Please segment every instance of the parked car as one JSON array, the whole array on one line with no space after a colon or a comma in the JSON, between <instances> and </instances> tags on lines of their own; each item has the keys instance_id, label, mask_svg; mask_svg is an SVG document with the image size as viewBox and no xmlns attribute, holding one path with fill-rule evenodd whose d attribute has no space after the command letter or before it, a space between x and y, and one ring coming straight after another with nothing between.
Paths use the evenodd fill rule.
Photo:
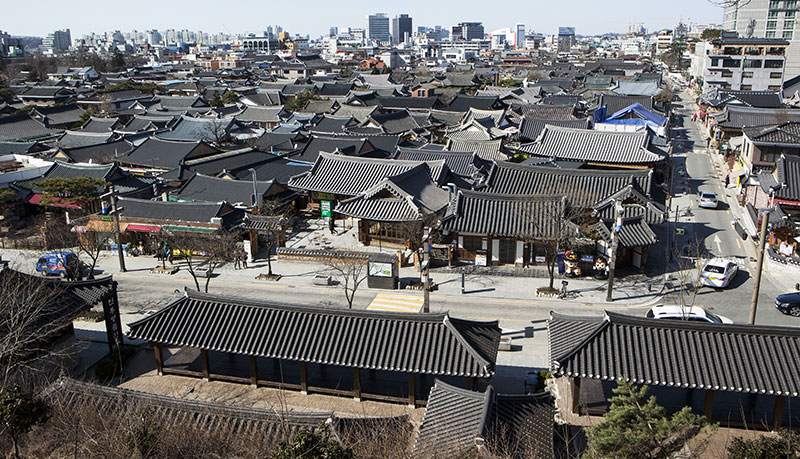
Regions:
<instances>
[{"instance_id":1,"label":"parked car","mask_svg":"<svg viewBox=\"0 0 800 459\"><path fill-rule=\"evenodd\" d=\"M701 285L717 288L725 288L729 285L731 281L738 274L738 266L735 262L722 259L723 258L711 258L706 264L701 271L699 281Z\"/></svg>"},{"instance_id":2,"label":"parked car","mask_svg":"<svg viewBox=\"0 0 800 459\"><path fill-rule=\"evenodd\" d=\"M716 194L712 192L704 191L700 191L698 194L698 203L699 207L716 209L718 206L718 202Z\"/></svg>"},{"instance_id":3,"label":"parked car","mask_svg":"<svg viewBox=\"0 0 800 459\"><path fill-rule=\"evenodd\" d=\"M77 255L72 252L60 251L54 251L45 254L40 257L36 263L36 271L44 275L57 275L62 278L81 279L81 263Z\"/></svg>"},{"instance_id":4,"label":"parked car","mask_svg":"<svg viewBox=\"0 0 800 459\"><path fill-rule=\"evenodd\" d=\"M695 306L691 307L671 306L655 306L647 312L646 317L656 319L683 320L687 320L695 322L701 322L721 324L733 324L732 319L712 313L700 307Z\"/></svg>"},{"instance_id":5,"label":"parked car","mask_svg":"<svg viewBox=\"0 0 800 459\"><path fill-rule=\"evenodd\" d=\"M796 317L800 317L800 292L793 292L780 295L776 298L775 303L776 308L781 312Z\"/></svg>"}]
</instances>

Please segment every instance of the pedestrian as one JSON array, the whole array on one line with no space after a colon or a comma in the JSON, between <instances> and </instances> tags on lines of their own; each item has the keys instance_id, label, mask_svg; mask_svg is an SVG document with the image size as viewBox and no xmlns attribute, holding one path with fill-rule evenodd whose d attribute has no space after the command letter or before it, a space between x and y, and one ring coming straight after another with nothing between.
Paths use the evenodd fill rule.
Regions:
<instances>
[{"instance_id":1,"label":"pedestrian","mask_svg":"<svg viewBox=\"0 0 800 459\"><path fill-rule=\"evenodd\" d=\"M706 140L707 145L707 149L710 148L711 137L707 137Z\"/></svg>"},{"instance_id":2,"label":"pedestrian","mask_svg":"<svg viewBox=\"0 0 800 459\"><path fill-rule=\"evenodd\" d=\"M730 176L727 175L726 174L724 184L725 182L725 188L728 188L730 184Z\"/></svg>"},{"instance_id":3,"label":"pedestrian","mask_svg":"<svg viewBox=\"0 0 800 459\"><path fill-rule=\"evenodd\" d=\"M329 217L328 222L329 226L330 234L335 235L336 233L335 226L335 222L333 216Z\"/></svg>"},{"instance_id":4,"label":"pedestrian","mask_svg":"<svg viewBox=\"0 0 800 459\"><path fill-rule=\"evenodd\" d=\"M241 259L241 255L237 255L235 256L234 269L236 270L240 269Z\"/></svg>"},{"instance_id":5,"label":"pedestrian","mask_svg":"<svg viewBox=\"0 0 800 459\"><path fill-rule=\"evenodd\" d=\"M244 250L242 251L241 260L242 266L245 270L248 266L247 265L247 261L248 255L246 251Z\"/></svg>"}]
</instances>

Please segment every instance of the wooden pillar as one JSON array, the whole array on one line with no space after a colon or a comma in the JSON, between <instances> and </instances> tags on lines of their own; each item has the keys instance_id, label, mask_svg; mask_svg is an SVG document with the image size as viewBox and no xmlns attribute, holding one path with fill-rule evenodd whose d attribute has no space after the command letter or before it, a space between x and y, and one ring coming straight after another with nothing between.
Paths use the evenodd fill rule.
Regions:
<instances>
[{"instance_id":1,"label":"wooden pillar","mask_svg":"<svg viewBox=\"0 0 800 459\"><path fill-rule=\"evenodd\" d=\"M161 343L153 343L154 353L156 362L157 370L157 374L162 377L163 373L163 349Z\"/></svg>"},{"instance_id":2,"label":"wooden pillar","mask_svg":"<svg viewBox=\"0 0 800 459\"><path fill-rule=\"evenodd\" d=\"M257 365L257 358L254 356L250 356L250 381L253 388L257 387L258 372Z\"/></svg>"},{"instance_id":3,"label":"wooden pillar","mask_svg":"<svg viewBox=\"0 0 800 459\"><path fill-rule=\"evenodd\" d=\"M779 395L775 398L772 427L773 431L777 430L781 427L782 423L786 397L787 396Z\"/></svg>"},{"instance_id":4,"label":"wooden pillar","mask_svg":"<svg viewBox=\"0 0 800 459\"><path fill-rule=\"evenodd\" d=\"M301 389L301 394L306 395L308 394L308 379L307 362L300 362Z\"/></svg>"},{"instance_id":5,"label":"wooden pillar","mask_svg":"<svg viewBox=\"0 0 800 459\"><path fill-rule=\"evenodd\" d=\"M467 377L466 380L466 388L471 391L474 390L475 381L474 377Z\"/></svg>"},{"instance_id":6,"label":"wooden pillar","mask_svg":"<svg viewBox=\"0 0 800 459\"><path fill-rule=\"evenodd\" d=\"M571 409L572 413L578 415L580 414L579 409L580 401L581 377L573 377L570 382L571 392Z\"/></svg>"},{"instance_id":7,"label":"wooden pillar","mask_svg":"<svg viewBox=\"0 0 800 459\"><path fill-rule=\"evenodd\" d=\"M201 353L202 373L204 381L208 382L210 378L210 369L208 353L207 349L201 349Z\"/></svg>"},{"instance_id":8,"label":"wooden pillar","mask_svg":"<svg viewBox=\"0 0 800 459\"><path fill-rule=\"evenodd\" d=\"M360 376L360 368L353 368L353 396L356 401L361 401L361 393L362 395Z\"/></svg>"},{"instance_id":9,"label":"wooden pillar","mask_svg":"<svg viewBox=\"0 0 800 459\"><path fill-rule=\"evenodd\" d=\"M704 415L708 421L711 421L713 412L714 394L714 390L708 389L705 394Z\"/></svg>"},{"instance_id":10,"label":"wooden pillar","mask_svg":"<svg viewBox=\"0 0 800 459\"><path fill-rule=\"evenodd\" d=\"M416 377L415 373L409 373L408 375L409 401L408 406L412 408L416 408Z\"/></svg>"}]
</instances>

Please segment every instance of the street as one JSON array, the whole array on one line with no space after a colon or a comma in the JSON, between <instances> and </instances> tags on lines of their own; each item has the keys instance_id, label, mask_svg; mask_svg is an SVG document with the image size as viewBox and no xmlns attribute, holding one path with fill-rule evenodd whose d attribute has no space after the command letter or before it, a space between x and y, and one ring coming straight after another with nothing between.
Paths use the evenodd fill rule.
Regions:
<instances>
[{"instance_id":1,"label":"street","mask_svg":"<svg viewBox=\"0 0 800 459\"><path fill-rule=\"evenodd\" d=\"M685 235L675 237L675 245L679 251L696 241L712 255L733 259L739 264L739 273L727 289L700 288L693 303L730 318L737 323L747 323L754 283L756 252L753 242L742 239L733 226L736 219L731 207L737 205L732 197L733 189L724 190L724 175L715 166L713 156L718 153L706 153L706 144L699 126L691 120L695 105L685 92L681 92L681 106L673 112L679 119L673 133L674 150L673 163L674 176L672 210L678 209L678 222L670 221L673 235L675 227L686 229ZM800 320L780 313L774 306L776 296L786 292L794 283L792 274L775 272L765 269L762 276L756 324L800 326ZM719 200L719 207L715 209L702 208L697 205L696 195L699 190L714 192ZM664 304L681 305L679 294L671 294L664 298ZM691 294L685 302L689 303L693 300Z\"/></svg>"}]
</instances>

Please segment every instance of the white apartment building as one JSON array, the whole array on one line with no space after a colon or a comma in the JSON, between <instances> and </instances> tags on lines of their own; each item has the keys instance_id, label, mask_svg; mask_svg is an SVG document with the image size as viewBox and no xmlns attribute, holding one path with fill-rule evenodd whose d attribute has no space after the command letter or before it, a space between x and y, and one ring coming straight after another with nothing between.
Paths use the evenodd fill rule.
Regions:
<instances>
[{"instance_id":1,"label":"white apartment building","mask_svg":"<svg viewBox=\"0 0 800 459\"><path fill-rule=\"evenodd\" d=\"M737 90L781 90L785 76L786 52L789 45L789 41L778 39L756 38L741 38L730 32L724 32L721 37L707 42L702 47L698 45L695 50L702 50L703 55L694 57L692 72L696 72L696 77L701 76L704 92L713 87Z\"/></svg>"},{"instance_id":2,"label":"white apartment building","mask_svg":"<svg viewBox=\"0 0 800 459\"><path fill-rule=\"evenodd\" d=\"M733 2L724 8L723 17L723 26L725 30L738 32L741 37L773 38L786 40L790 43L786 53L786 75L787 79L800 75L800 31L798 27L798 16L800 9L800 0L749 0L745 2Z\"/></svg>"}]
</instances>

